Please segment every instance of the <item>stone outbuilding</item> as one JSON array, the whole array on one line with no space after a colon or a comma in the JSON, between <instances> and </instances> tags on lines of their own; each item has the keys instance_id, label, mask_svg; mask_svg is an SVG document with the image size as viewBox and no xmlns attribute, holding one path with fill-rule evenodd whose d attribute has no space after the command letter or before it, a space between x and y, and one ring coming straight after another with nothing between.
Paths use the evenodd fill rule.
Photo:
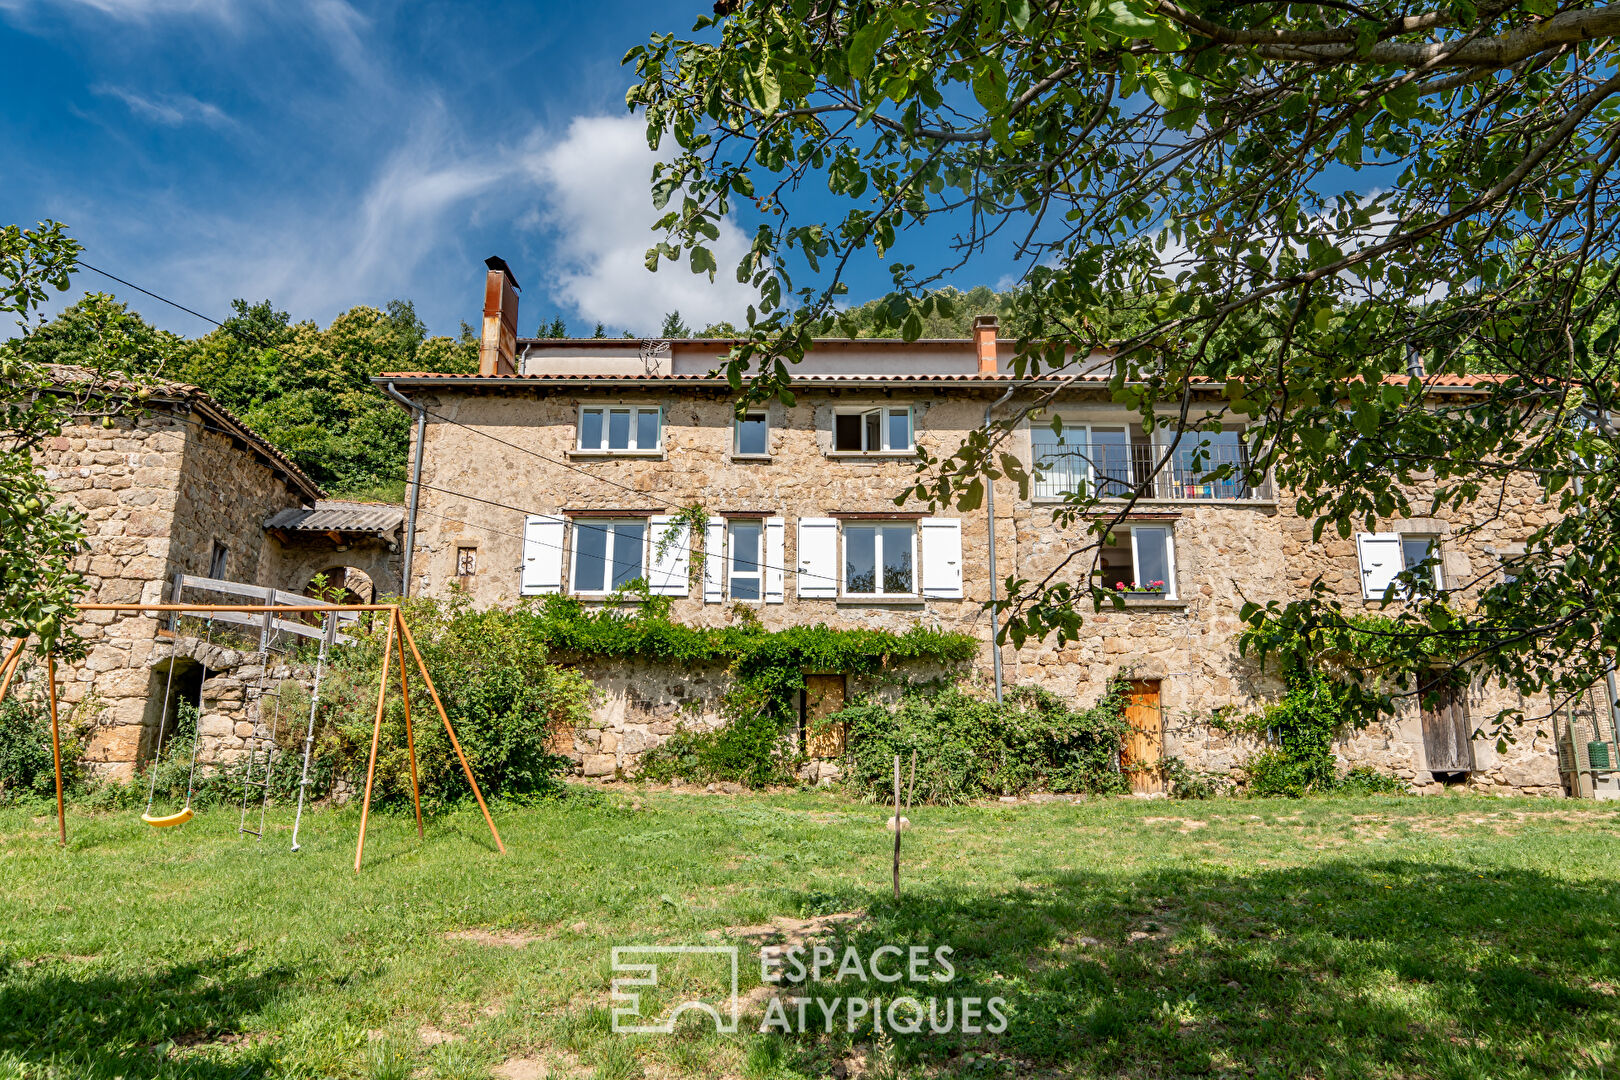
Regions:
<instances>
[{"instance_id":1,"label":"stone outbuilding","mask_svg":"<svg viewBox=\"0 0 1620 1080\"><path fill-rule=\"evenodd\" d=\"M376 594L398 591L397 559L399 507L378 507L360 513L354 504L325 504L320 487L282 452L195 386L161 382L138 407L133 405L106 428L98 416L73 423L45 445L36 463L62 502L84 514L90 541L74 566L86 575L85 601L103 603L164 603L170 601L179 575L303 593L317 571L337 572L346 588L352 566ZM59 668L60 694L77 721L94 723L86 759L98 774L125 778L150 753L160 719L170 653L167 619L140 613L88 612L79 626L90 647L83 662ZM265 525L283 514L306 515L324 504L339 508L340 527L311 532ZM203 602L245 602L188 592L185 599ZM188 658L189 680L213 675ZM73 379L73 369L60 369L64 381Z\"/></svg>"}]
</instances>

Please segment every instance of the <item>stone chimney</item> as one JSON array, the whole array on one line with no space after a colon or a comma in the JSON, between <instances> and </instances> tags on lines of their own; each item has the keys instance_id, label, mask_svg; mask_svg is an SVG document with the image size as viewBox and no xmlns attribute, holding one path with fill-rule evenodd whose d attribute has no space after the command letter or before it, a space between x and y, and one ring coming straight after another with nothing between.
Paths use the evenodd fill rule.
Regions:
<instances>
[{"instance_id":1,"label":"stone chimney","mask_svg":"<svg viewBox=\"0 0 1620 1080\"><path fill-rule=\"evenodd\" d=\"M977 353L979 375L995 375L998 371L998 354L997 341L999 326L998 316L993 315L980 315L975 318L973 325L973 335Z\"/></svg>"},{"instance_id":2,"label":"stone chimney","mask_svg":"<svg viewBox=\"0 0 1620 1080\"><path fill-rule=\"evenodd\" d=\"M486 279L482 333L479 355L479 375L516 374L515 358L518 321L518 292L520 288L507 264L498 255L485 259L488 270Z\"/></svg>"}]
</instances>

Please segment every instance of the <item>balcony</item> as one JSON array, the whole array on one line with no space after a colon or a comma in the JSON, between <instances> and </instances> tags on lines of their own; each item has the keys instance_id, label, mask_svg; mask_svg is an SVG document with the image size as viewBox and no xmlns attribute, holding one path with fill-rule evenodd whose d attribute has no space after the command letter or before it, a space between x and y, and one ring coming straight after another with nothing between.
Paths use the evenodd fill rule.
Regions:
<instances>
[{"instance_id":1,"label":"balcony","mask_svg":"<svg viewBox=\"0 0 1620 1080\"><path fill-rule=\"evenodd\" d=\"M1084 486L1093 486L1101 497L1125 498L1133 494L1142 499L1174 501L1268 501L1274 498L1269 481L1249 485L1240 474L1248 461L1242 447L1229 445L1208 446L1199 451L1181 446L1155 475L1154 471L1165 451L1149 444L1073 446L1036 444L1035 453L1038 476L1032 488L1035 501L1056 501ZM1213 478L1225 466L1231 466L1235 475Z\"/></svg>"}]
</instances>

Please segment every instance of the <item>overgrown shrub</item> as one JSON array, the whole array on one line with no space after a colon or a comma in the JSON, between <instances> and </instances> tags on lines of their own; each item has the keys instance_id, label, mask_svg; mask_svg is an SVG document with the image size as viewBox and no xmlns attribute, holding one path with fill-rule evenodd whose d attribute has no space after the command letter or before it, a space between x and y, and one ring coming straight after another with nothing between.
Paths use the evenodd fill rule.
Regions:
<instances>
[{"instance_id":1,"label":"overgrown shrub","mask_svg":"<svg viewBox=\"0 0 1620 1080\"><path fill-rule=\"evenodd\" d=\"M1350 770L1339 780L1335 790L1337 794L1352 795L1405 795L1410 793L1406 783L1396 776L1381 772L1369 766L1359 766Z\"/></svg>"},{"instance_id":2,"label":"overgrown shrub","mask_svg":"<svg viewBox=\"0 0 1620 1080\"><path fill-rule=\"evenodd\" d=\"M484 796L522 799L555 794L569 761L552 750L554 732L572 729L587 719L592 688L582 675L547 662L547 642L540 623L524 612L474 609L465 594L406 602L403 612ZM339 774L363 784L370 750L387 621L379 618L371 627L349 630L355 641L334 651L321 692L320 753ZM411 708L420 788L425 809L455 802L472 795L430 696L407 653L411 677ZM402 705L397 692L398 663L397 654L390 660L390 688L377 763L373 802L409 805L410 771Z\"/></svg>"},{"instance_id":3,"label":"overgrown shrub","mask_svg":"<svg viewBox=\"0 0 1620 1080\"><path fill-rule=\"evenodd\" d=\"M733 718L715 730L696 731L683 729L643 756L640 772L646 779L665 782L677 778L700 782L731 781L754 787L794 783L794 770L801 760L783 723L766 711L758 711Z\"/></svg>"},{"instance_id":4,"label":"overgrown shrub","mask_svg":"<svg viewBox=\"0 0 1620 1080\"><path fill-rule=\"evenodd\" d=\"M1179 756L1167 756L1160 761L1160 770L1166 782L1167 792L1171 798L1191 800L1205 800L1221 796L1232 786L1230 780L1219 774L1192 769Z\"/></svg>"},{"instance_id":5,"label":"overgrown shrub","mask_svg":"<svg viewBox=\"0 0 1620 1080\"><path fill-rule=\"evenodd\" d=\"M1332 745L1344 729L1365 727L1367 714L1362 706L1364 694L1357 688L1314 668L1297 664L1288 671L1284 698L1244 718L1217 716L1213 724L1223 730L1265 740L1266 745L1243 763L1250 796L1299 798L1312 794L1327 794L1345 790L1370 793L1405 789L1398 781L1367 768L1355 769L1341 779Z\"/></svg>"},{"instance_id":6,"label":"overgrown shrub","mask_svg":"<svg viewBox=\"0 0 1620 1080\"><path fill-rule=\"evenodd\" d=\"M24 696L14 681L13 693L0 703L0 805L42 798L55 798L55 776L48 704L34 695ZM86 772L81 760L84 748L79 726L58 707L64 789L68 794L81 790Z\"/></svg>"},{"instance_id":7,"label":"overgrown shrub","mask_svg":"<svg viewBox=\"0 0 1620 1080\"><path fill-rule=\"evenodd\" d=\"M899 755L909 785L911 754L917 752L916 797L923 802L951 803L981 797L1017 794L1032 791L1118 793L1129 790L1117 764L1121 741L1130 728L1124 717L1127 684L1115 681L1098 704L1078 711L1045 689L1029 686L1014 688L1001 704L975 697L958 686L908 693L895 706L873 701L851 705L830 719L849 724L849 785L863 796L879 800L892 796L893 759Z\"/></svg>"}]
</instances>

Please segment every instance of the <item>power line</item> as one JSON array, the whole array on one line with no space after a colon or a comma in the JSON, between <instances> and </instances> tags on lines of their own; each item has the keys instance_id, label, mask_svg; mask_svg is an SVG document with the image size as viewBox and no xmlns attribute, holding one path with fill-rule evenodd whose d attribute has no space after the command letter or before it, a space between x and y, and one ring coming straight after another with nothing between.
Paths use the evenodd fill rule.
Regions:
<instances>
[{"instance_id":1,"label":"power line","mask_svg":"<svg viewBox=\"0 0 1620 1080\"><path fill-rule=\"evenodd\" d=\"M168 298L121 278L80 259L76 259L76 264L168 305L220 328L225 328L225 324Z\"/></svg>"},{"instance_id":2,"label":"power line","mask_svg":"<svg viewBox=\"0 0 1620 1080\"><path fill-rule=\"evenodd\" d=\"M589 524L576 518L507 503L422 482L420 487L453 497L465 499L529 516L537 516L566 521L577 531L589 531L605 535L612 531L608 528ZM516 539L529 546L538 546L567 554L570 549L565 545L555 545L536 540L527 536L456 518L440 512L419 509L418 513L438 517L451 522L479 529L490 534ZM779 566L760 559L753 562L762 570L781 571L784 575L795 574L803 578L813 578L837 582L837 577ZM204 430L239 438L239 433L202 422L199 426ZM720 557L720 552L711 553L705 550L701 558ZM601 511L604 516L611 517L614 509L608 508Z\"/></svg>"},{"instance_id":3,"label":"power line","mask_svg":"<svg viewBox=\"0 0 1620 1080\"><path fill-rule=\"evenodd\" d=\"M639 495L647 493L599 476L569 462L553 458L461 423L417 404L417 408L441 421L472 431L496 442L532 455L539 459L570 469L599 482ZM169 298L135 284L82 260L78 260L77 265L81 266L179 310L185 312L243 339L249 337L238 327L228 326L223 322L196 311ZM261 340L256 344L276 351L279 355L279 345Z\"/></svg>"}]
</instances>

